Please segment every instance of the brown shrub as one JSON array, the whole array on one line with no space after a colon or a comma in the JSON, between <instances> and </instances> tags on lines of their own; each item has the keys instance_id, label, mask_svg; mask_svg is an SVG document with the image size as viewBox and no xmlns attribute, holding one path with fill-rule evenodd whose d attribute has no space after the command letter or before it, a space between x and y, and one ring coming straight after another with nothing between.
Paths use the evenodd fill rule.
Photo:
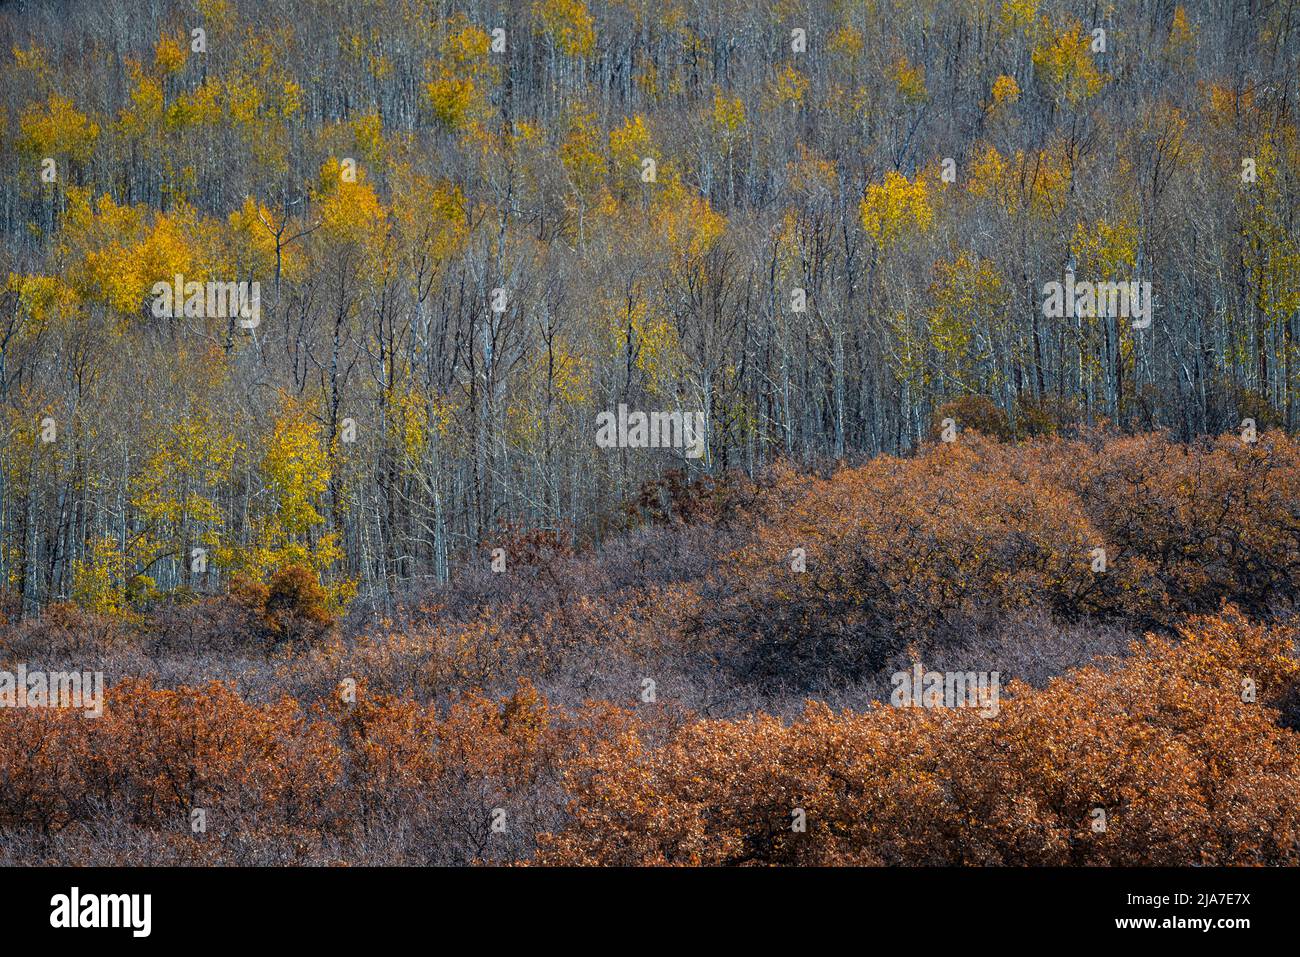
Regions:
<instances>
[{"instance_id":1,"label":"brown shrub","mask_svg":"<svg viewBox=\"0 0 1300 957\"><path fill-rule=\"evenodd\" d=\"M215 824L223 814L254 812L262 819L329 828L332 789L340 773L339 754L328 726L307 720L291 698L263 706L245 701L227 685L215 681L201 688L157 689L149 682L128 678L107 691L102 717L86 717L81 711L64 709L5 709L0 722L0 822L37 824L44 829L58 829L74 821L90 819L100 807L123 806L125 818L139 825L166 830L188 828L191 809L205 809Z\"/></svg>"},{"instance_id":2,"label":"brown shrub","mask_svg":"<svg viewBox=\"0 0 1300 957\"><path fill-rule=\"evenodd\" d=\"M636 498L625 507L632 524L685 525L726 523L735 519L747 508L753 505L759 488L740 470L729 470L717 476L702 474L692 477L679 468L665 472L660 478L644 481Z\"/></svg>"},{"instance_id":3,"label":"brown shrub","mask_svg":"<svg viewBox=\"0 0 1300 957\"><path fill-rule=\"evenodd\" d=\"M1015 401L1015 432L1020 437L1030 437L1044 435L1056 435L1069 430L1083 421L1084 414L1077 400L1069 397L1045 396L1035 398L1022 393Z\"/></svg>"},{"instance_id":4,"label":"brown shrub","mask_svg":"<svg viewBox=\"0 0 1300 957\"><path fill-rule=\"evenodd\" d=\"M1167 620L1170 615L1210 610L1227 598L1254 616L1269 615L1295 601L1300 585L1300 445L1281 431L1270 431L1249 445L1233 434L1185 446L1158 434L1112 439L1095 448L1082 443L1042 447L1037 454L1054 481L1075 493L1110 549L1110 564L1135 580L1135 587L1146 595L1147 625Z\"/></svg>"},{"instance_id":5,"label":"brown shrub","mask_svg":"<svg viewBox=\"0 0 1300 957\"><path fill-rule=\"evenodd\" d=\"M1006 441L1013 438L1011 424L1006 412L987 396L971 395L949 400L939 405L932 416L929 438L935 440L939 439L944 419L952 418L960 431L972 430L986 436Z\"/></svg>"},{"instance_id":6,"label":"brown shrub","mask_svg":"<svg viewBox=\"0 0 1300 957\"><path fill-rule=\"evenodd\" d=\"M1063 611L1080 609L1096 583L1089 555L1104 541L1073 494L1045 480L1036 467L1010 469L999 445L972 433L956 443L937 444L911 460L885 457L812 483L807 493L760 527L752 542L729 556L719 574L717 609L699 624L726 646L760 678L797 680L801 673L826 669L850 675L872 669L910 638L955 630L978 617L1041 604ZM794 549L803 549L806 571L796 571Z\"/></svg>"},{"instance_id":7,"label":"brown shrub","mask_svg":"<svg viewBox=\"0 0 1300 957\"><path fill-rule=\"evenodd\" d=\"M318 639L334 624L336 617L330 608L328 593L311 570L297 565L289 565L275 571L268 585L263 614L275 642L311 641Z\"/></svg>"},{"instance_id":8,"label":"brown shrub","mask_svg":"<svg viewBox=\"0 0 1300 957\"><path fill-rule=\"evenodd\" d=\"M78 711L47 709L0 709L0 828L43 835L110 822L117 831L158 836L165 846L152 853L202 863L321 860L332 846L353 859L400 833L397 851L414 863L467 863L477 860L520 860L532 853L534 834L559 825L562 805L559 770L580 729L590 743L602 739L601 727L615 711L594 706L575 721L555 712L527 681L499 701L472 691L459 697L444 716L410 699L371 694L363 680L351 701L339 694L307 712L288 697L264 705L246 700L224 683L160 690L147 681L127 680L109 689L102 717L88 718ZM206 812L206 833L190 834L190 814L198 808ZM506 832L493 829L498 807L505 811ZM273 854L266 842L282 845Z\"/></svg>"},{"instance_id":9,"label":"brown shrub","mask_svg":"<svg viewBox=\"0 0 1300 957\"><path fill-rule=\"evenodd\" d=\"M1272 615L1294 603L1300 581L1300 446L1281 432L1268 432L1251 445L1232 435L1190 446L1175 444L1165 436L1049 438L1008 446L968 432L953 443L934 443L909 459L884 456L824 479L801 478L798 494L758 523L753 539L723 560L711 597L717 603L695 622L745 672L767 682L800 682L816 671L851 677L876 666L910 639L957 635L982 620L1035 606L1068 619L1087 616L1163 628L1172 616L1209 611L1228 598L1256 617ZM804 549L806 572L794 570L795 549Z\"/></svg>"},{"instance_id":10,"label":"brown shrub","mask_svg":"<svg viewBox=\"0 0 1300 957\"><path fill-rule=\"evenodd\" d=\"M803 718L789 726L761 714L742 721L698 721L682 727L658 748L631 730L579 757L567 770L573 818L564 831L541 837L541 863L566 865L725 864L1064 864L1157 865L1292 864L1300 862L1300 806L1293 798L1300 772L1300 738L1278 726L1273 703L1296 687L1295 631L1257 627L1230 610L1220 617L1197 619L1181 630L1181 643L1152 637L1121 666L1085 668L1052 682L1043 692L1015 686L995 718L983 719L975 710L918 710L886 707L836 716L825 705L810 704ZM1259 703L1243 699L1243 681L1250 677L1259 689ZM806 832L791 826L797 808L806 814ZM1093 830L1098 808L1105 813L1105 831Z\"/></svg>"}]
</instances>

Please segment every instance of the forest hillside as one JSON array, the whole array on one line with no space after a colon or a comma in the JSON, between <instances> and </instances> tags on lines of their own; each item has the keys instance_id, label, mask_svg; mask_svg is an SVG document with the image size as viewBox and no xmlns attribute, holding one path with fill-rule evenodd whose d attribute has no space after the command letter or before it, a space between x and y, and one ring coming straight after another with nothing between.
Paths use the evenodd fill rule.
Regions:
<instances>
[{"instance_id":1,"label":"forest hillside","mask_svg":"<svg viewBox=\"0 0 1300 957\"><path fill-rule=\"evenodd\" d=\"M1300 864L1300 620L1300 135L1300 6L1269 0L457 0L17 0L0 16L0 863L241 864Z\"/></svg>"},{"instance_id":2,"label":"forest hillside","mask_svg":"<svg viewBox=\"0 0 1300 957\"><path fill-rule=\"evenodd\" d=\"M785 460L805 466L911 451L946 419L1004 437L1026 437L1078 423L1193 437L1241 427L1300 429L1295 356L1299 293L1296 9L1286 3L841 0L545 0L493 3L416 0L167 0L127 11L110 0L26 1L0 11L0 580L24 616L60 599L107 612L181 590L220 592L237 573L262 581L289 563L309 569L339 609L350 602L385 611L535 529L582 547L623 529L622 506L670 468L693 480ZM600 440L601 415L686 416L692 433Z\"/></svg>"}]
</instances>

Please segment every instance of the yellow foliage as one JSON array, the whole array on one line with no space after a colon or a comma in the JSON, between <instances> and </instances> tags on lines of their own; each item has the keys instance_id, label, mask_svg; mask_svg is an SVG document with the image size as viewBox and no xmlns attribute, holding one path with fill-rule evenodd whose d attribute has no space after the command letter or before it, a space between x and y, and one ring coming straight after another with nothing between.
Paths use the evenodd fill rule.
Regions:
<instances>
[{"instance_id":1,"label":"yellow foliage","mask_svg":"<svg viewBox=\"0 0 1300 957\"><path fill-rule=\"evenodd\" d=\"M302 105L302 88L298 83L292 80L286 80L283 85L279 99L279 109L282 116L288 118L298 113Z\"/></svg>"},{"instance_id":2,"label":"yellow foliage","mask_svg":"<svg viewBox=\"0 0 1300 957\"><path fill-rule=\"evenodd\" d=\"M922 103L927 97L924 66L920 65L912 65L906 57L899 57L890 68L890 76L893 80L899 93L907 103Z\"/></svg>"},{"instance_id":3,"label":"yellow foliage","mask_svg":"<svg viewBox=\"0 0 1300 957\"><path fill-rule=\"evenodd\" d=\"M1096 67L1091 51L1091 40L1077 21L1054 35L1049 34L1033 51L1032 60L1040 78L1053 89L1057 98L1074 105L1090 97L1100 90L1105 80Z\"/></svg>"},{"instance_id":4,"label":"yellow foliage","mask_svg":"<svg viewBox=\"0 0 1300 957\"><path fill-rule=\"evenodd\" d=\"M1021 92L1017 81L1009 75L999 75L995 80L992 86L992 102L994 107L1001 107L1018 101Z\"/></svg>"},{"instance_id":5,"label":"yellow foliage","mask_svg":"<svg viewBox=\"0 0 1300 957\"><path fill-rule=\"evenodd\" d=\"M363 158L371 162L377 162L387 154L383 135L382 120L377 110L357 115L350 123L358 150Z\"/></svg>"},{"instance_id":6,"label":"yellow foliage","mask_svg":"<svg viewBox=\"0 0 1300 957\"><path fill-rule=\"evenodd\" d=\"M379 199L361 167L356 168L355 181L345 181L342 176L343 168L339 158L331 157L322 167L319 187L313 194L313 199L319 206L321 233L327 241L343 246L358 246L368 255L378 254L387 233L388 212Z\"/></svg>"},{"instance_id":7,"label":"yellow foliage","mask_svg":"<svg viewBox=\"0 0 1300 957\"><path fill-rule=\"evenodd\" d=\"M1028 210L1038 216L1046 217L1062 209L1068 197L1072 173L1067 163L1053 164L1049 150L1026 152L1018 149L1013 161L1009 162L990 144L972 163L967 189L972 195L995 200L1008 214Z\"/></svg>"},{"instance_id":8,"label":"yellow foliage","mask_svg":"<svg viewBox=\"0 0 1300 957\"><path fill-rule=\"evenodd\" d=\"M639 179L642 160L647 157L657 158L643 117L638 114L625 120L621 127L611 131L609 135L609 148L616 175L623 177L631 176Z\"/></svg>"},{"instance_id":9,"label":"yellow foliage","mask_svg":"<svg viewBox=\"0 0 1300 957\"><path fill-rule=\"evenodd\" d=\"M657 395L670 396L684 368L684 357L677 328L670 318L663 314L655 313L646 316L633 324L637 340L636 366L645 376L648 390Z\"/></svg>"},{"instance_id":10,"label":"yellow foliage","mask_svg":"<svg viewBox=\"0 0 1300 957\"><path fill-rule=\"evenodd\" d=\"M417 388L396 386L386 390L387 432L390 442L400 452L404 471L412 473L417 471L429 442L429 404L426 394Z\"/></svg>"},{"instance_id":11,"label":"yellow foliage","mask_svg":"<svg viewBox=\"0 0 1300 957\"><path fill-rule=\"evenodd\" d=\"M274 232L281 225L269 209L250 195L238 210L230 214L228 221L230 237L236 248L237 259L256 276L272 276L276 265L276 240ZM280 262L283 277L290 280L300 277L307 265L305 257L294 244L282 244ZM298 230L290 224L282 238L286 239Z\"/></svg>"},{"instance_id":12,"label":"yellow foliage","mask_svg":"<svg viewBox=\"0 0 1300 957\"><path fill-rule=\"evenodd\" d=\"M929 198L928 187L921 176L910 182L903 175L890 170L883 183L869 185L860 207L861 218L865 229L882 248L893 246L909 229L921 234L927 232L932 225L934 214Z\"/></svg>"},{"instance_id":13,"label":"yellow foliage","mask_svg":"<svg viewBox=\"0 0 1300 957\"><path fill-rule=\"evenodd\" d=\"M265 101L265 94L256 81L246 74L236 72L227 77L223 85L222 95L226 111L232 121L241 126L251 126L255 124Z\"/></svg>"},{"instance_id":14,"label":"yellow foliage","mask_svg":"<svg viewBox=\"0 0 1300 957\"><path fill-rule=\"evenodd\" d=\"M197 6L205 24L218 30L223 30L234 22L235 16L230 0L198 0Z\"/></svg>"},{"instance_id":15,"label":"yellow foliage","mask_svg":"<svg viewBox=\"0 0 1300 957\"><path fill-rule=\"evenodd\" d=\"M167 425L151 437L151 452L131 484L131 503L147 529L135 542L133 554L146 560L158 553L184 554L186 546L193 542L182 537L196 526L205 527L196 539L210 545L218 541L223 518L220 508L211 490L228 477L240 443L217 427L210 415L199 413Z\"/></svg>"},{"instance_id":16,"label":"yellow foliage","mask_svg":"<svg viewBox=\"0 0 1300 957\"><path fill-rule=\"evenodd\" d=\"M829 40L827 46L829 51L834 54L852 60L857 58L863 51L865 47L865 39L861 31L850 25L845 25L836 30Z\"/></svg>"},{"instance_id":17,"label":"yellow foliage","mask_svg":"<svg viewBox=\"0 0 1300 957\"><path fill-rule=\"evenodd\" d=\"M472 79L443 75L428 82L425 86L425 95L436 118L445 128L455 131L463 128L468 124L477 104L481 101L482 97Z\"/></svg>"},{"instance_id":18,"label":"yellow foliage","mask_svg":"<svg viewBox=\"0 0 1300 957\"><path fill-rule=\"evenodd\" d=\"M1035 29L1038 10L1038 0L1004 0L1000 7L998 19L998 30L1004 36L1008 36L1014 33L1018 33L1027 36Z\"/></svg>"},{"instance_id":19,"label":"yellow foliage","mask_svg":"<svg viewBox=\"0 0 1300 957\"><path fill-rule=\"evenodd\" d=\"M584 56L590 54L594 48L595 38L594 21L583 0L537 0L532 8L540 23L540 30L562 54L569 56Z\"/></svg>"},{"instance_id":20,"label":"yellow foliage","mask_svg":"<svg viewBox=\"0 0 1300 957\"><path fill-rule=\"evenodd\" d=\"M474 72L480 70L484 62L490 56L491 38L485 31L473 25L467 25L462 28L449 33L441 45L442 55L450 64L458 69Z\"/></svg>"},{"instance_id":21,"label":"yellow foliage","mask_svg":"<svg viewBox=\"0 0 1300 957\"><path fill-rule=\"evenodd\" d=\"M556 337L552 343L550 353L551 384L557 397L560 401L570 405L580 405L588 401L591 395L591 384L593 380L593 369L591 361L577 352L570 349L562 338Z\"/></svg>"},{"instance_id":22,"label":"yellow foliage","mask_svg":"<svg viewBox=\"0 0 1300 957\"><path fill-rule=\"evenodd\" d=\"M185 234L194 226L194 210L179 204L169 214L156 214L152 227L141 242L129 251L129 261L120 282L111 283L111 288L121 290L123 294L110 296L110 300L121 312L128 312L138 307L141 292L146 291L158 281L172 279L177 274L185 275L187 281L205 279L207 274L196 261L196 252ZM105 274L115 266L111 259L107 258L102 263Z\"/></svg>"},{"instance_id":23,"label":"yellow foliage","mask_svg":"<svg viewBox=\"0 0 1300 957\"><path fill-rule=\"evenodd\" d=\"M726 218L713 209L706 198L690 191L678 181L665 186L655 210L656 232L666 237L669 247L680 260L695 262L705 255L722 236L726 228Z\"/></svg>"},{"instance_id":24,"label":"yellow foliage","mask_svg":"<svg viewBox=\"0 0 1300 957\"><path fill-rule=\"evenodd\" d=\"M102 300L122 314L133 314L140 309L150 288L159 281L171 282L177 273L184 275L187 281L203 281L207 276L190 236L199 230L194 209L180 202L168 214L156 213L146 206L120 206L105 194L92 206L88 191L71 187L60 248L74 257L68 272L73 286L85 297Z\"/></svg>"},{"instance_id":25,"label":"yellow foliage","mask_svg":"<svg viewBox=\"0 0 1300 957\"><path fill-rule=\"evenodd\" d=\"M488 111L487 91L498 78L500 72L491 62L491 38L485 31L473 25L466 25L447 34L440 47L440 57L432 71L433 75L425 86L425 95L436 119L448 130L459 131L485 119Z\"/></svg>"},{"instance_id":26,"label":"yellow foliage","mask_svg":"<svg viewBox=\"0 0 1300 957\"><path fill-rule=\"evenodd\" d=\"M163 34L159 39L155 48L154 67L163 78L180 71L188 60L189 46L184 34L178 33L173 35Z\"/></svg>"},{"instance_id":27,"label":"yellow foliage","mask_svg":"<svg viewBox=\"0 0 1300 957\"><path fill-rule=\"evenodd\" d=\"M15 66L18 70L32 73L34 77L43 82L48 80L51 72L49 67L45 48L39 46L33 43L30 47L24 49L14 45L12 52L15 62Z\"/></svg>"},{"instance_id":28,"label":"yellow foliage","mask_svg":"<svg viewBox=\"0 0 1300 957\"><path fill-rule=\"evenodd\" d=\"M52 93L45 102L30 103L20 114L18 149L29 156L38 159L49 157L65 156L74 162L86 162L91 157L101 129L83 113L77 110L69 98Z\"/></svg>"},{"instance_id":29,"label":"yellow foliage","mask_svg":"<svg viewBox=\"0 0 1300 957\"><path fill-rule=\"evenodd\" d=\"M387 55L381 54L373 54L370 58L370 71L373 78L380 81L385 80L393 74L395 69L391 59Z\"/></svg>"},{"instance_id":30,"label":"yellow foliage","mask_svg":"<svg viewBox=\"0 0 1300 957\"><path fill-rule=\"evenodd\" d=\"M683 370L685 360L676 326L670 317L658 309L644 297L643 289L638 286L629 293L629 298L607 302L609 334L613 357L620 358L631 353L635 358L635 366L644 375L646 391L654 395L670 396Z\"/></svg>"},{"instance_id":31,"label":"yellow foliage","mask_svg":"<svg viewBox=\"0 0 1300 957\"><path fill-rule=\"evenodd\" d=\"M323 517L317 509L320 497L328 487L331 476L331 469L327 450L323 442L323 429L305 406L287 404L284 412L273 424L272 433L267 440L261 467L276 504L276 520L284 535L291 537L305 535L310 528L323 522Z\"/></svg>"},{"instance_id":32,"label":"yellow foliage","mask_svg":"<svg viewBox=\"0 0 1300 957\"><path fill-rule=\"evenodd\" d=\"M398 167L394 192L393 215L397 227L417 262L423 262L426 256L435 264L445 261L464 245L468 235L468 216L465 196L459 187L447 181L435 181L420 174L413 174L408 167Z\"/></svg>"},{"instance_id":33,"label":"yellow foliage","mask_svg":"<svg viewBox=\"0 0 1300 957\"><path fill-rule=\"evenodd\" d=\"M1279 166L1281 159L1279 148L1268 138L1262 138L1255 143L1252 150L1257 162L1257 182L1243 196L1245 204L1243 231L1246 242L1245 259L1256 294L1256 304L1262 314L1273 322L1282 321L1300 309L1300 243L1295 239L1285 214L1284 183Z\"/></svg>"},{"instance_id":34,"label":"yellow foliage","mask_svg":"<svg viewBox=\"0 0 1300 957\"><path fill-rule=\"evenodd\" d=\"M584 107L575 107L571 112L568 134L559 149L560 158L576 191L581 196L585 197L594 192L604 182L605 158L602 151L602 136L596 116L592 111Z\"/></svg>"},{"instance_id":35,"label":"yellow foliage","mask_svg":"<svg viewBox=\"0 0 1300 957\"><path fill-rule=\"evenodd\" d=\"M777 74L770 84L770 91L773 98L781 104L801 104L809 86L808 77L792 65L788 65Z\"/></svg>"},{"instance_id":36,"label":"yellow foliage","mask_svg":"<svg viewBox=\"0 0 1300 957\"><path fill-rule=\"evenodd\" d=\"M710 120L714 130L726 144L730 144L738 137L746 122L746 112L742 101L737 97L728 97L715 87Z\"/></svg>"},{"instance_id":37,"label":"yellow foliage","mask_svg":"<svg viewBox=\"0 0 1300 957\"><path fill-rule=\"evenodd\" d=\"M992 344L989 338L976 335L1004 316L1009 297L1002 275L992 262L963 252L953 263L940 262L936 266L936 280L931 289L935 304L928 318L930 341L938 356L941 367L950 381L969 389L975 389L979 384L974 379L975 364L989 357Z\"/></svg>"},{"instance_id":38,"label":"yellow foliage","mask_svg":"<svg viewBox=\"0 0 1300 957\"><path fill-rule=\"evenodd\" d=\"M1082 223L1076 225L1071 245L1080 273L1086 272L1089 279L1096 278L1107 280L1128 277L1136 264L1138 233L1136 223L1130 218L1120 218L1113 222L1099 218L1090 229Z\"/></svg>"},{"instance_id":39,"label":"yellow foliage","mask_svg":"<svg viewBox=\"0 0 1300 957\"><path fill-rule=\"evenodd\" d=\"M1175 8L1171 23L1170 33L1165 48L1165 55L1172 61L1178 63L1184 63L1194 55L1196 46L1196 32L1191 26L1185 7L1180 4Z\"/></svg>"},{"instance_id":40,"label":"yellow foliage","mask_svg":"<svg viewBox=\"0 0 1300 957\"><path fill-rule=\"evenodd\" d=\"M164 106L164 94L161 80L144 72L137 63L130 63L129 70L133 79L133 86L130 93L131 106L123 110L119 120L120 127L127 136L138 137L153 135L162 122Z\"/></svg>"},{"instance_id":41,"label":"yellow foliage","mask_svg":"<svg viewBox=\"0 0 1300 957\"><path fill-rule=\"evenodd\" d=\"M219 81L207 79L190 93L183 93L176 97L167 114L167 125L174 129L183 129L190 126L212 126L218 124L224 116L224 109L222 104L223 92Z\"/></svg>"},{"instance_id":42,"label":"yellow foliage","mask_svg":"<svg viewBox=\"0 0 1300 957\"><path fill-rule=\"evenodd\" d=\"M984 152L972 161L970 177L966 180L966 190L983 199L997 198L1006 179L1006 162L995 146L984 146Z\"/></svg>"},{"instance_id":43,"label":"yellow foliage","mask_svg":"<svg viewBox=\"0 0 1300 957\"><path fill-rule=\"evenodd\" d=\"M10 273L5 288L18 294L19 309L34 322L38 329L51 322L61 322L70 318L77 312L81 301L75 290L57 277L36 275L25 275Z\"/></svg>"},{"instance_id":44,"label":"yellow foliage","mask_svg":"<svg viewBox=\"0 0 1300 957\"><path fill-rule=\"evenodd\" d=\"M73 560L73 574L72 597L77 604L94 613L109 615L118 615L125 609L125 561L117 539L111 536L104 536L92 542L87 558Z\"/></svg>"}]
</instances>

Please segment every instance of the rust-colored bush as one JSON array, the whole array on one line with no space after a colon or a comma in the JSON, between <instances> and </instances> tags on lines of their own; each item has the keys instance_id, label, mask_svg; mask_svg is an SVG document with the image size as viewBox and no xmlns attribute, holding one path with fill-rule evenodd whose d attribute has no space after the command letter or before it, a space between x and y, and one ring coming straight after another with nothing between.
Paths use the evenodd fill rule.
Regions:
<instances>
[{"instance_id":1,"label":"rust-colored bush","mask_svg":"<svg viewBox=\"0 0 1300 957\"><path fill-rule=\"evenodd\" d=\"M1074 494L1046 480L1037 467L1009 468L996 443L972 434L958 443L939 443L914 459L882 458L813 483L806 494L759 527L753 541L727 558L719 575L717 610L700 622L760 677L784 680L827 668L849 676L872 668L911 638L954 630L978 617L1041 604L1064 612L1081 608L1096 584L1090 553L1105 542Z\"/></svg>"},{"instance_id":2,"label":"rust-colored bush","mask_svg":"<svg viewBox=\"0 0 1300 957\"><path fill-rule=\"evenodd\" d=\"M977 431L983 435L1009 441L1013 436L1011 423L1006 412L987 396L971 395L949 400L937 406L931 420L930 439L938 439L943 430L942 422L946 419L952 419L960 431Z\"/></svg>"},{"instance_id":3,"label":"rust-colored bush","mask_svg":"<svg viewBox=\"0 0 1300 957\"><path fill-rule=\"evenodd\" d=\"M1250 444L1233 434L1185 445L1156 434L1111 439L1101 443L1047 444L1033 452L1054 482L1074 492L1110 548L1110 565L1125 574L1148 599L1142 602L1147 625L1162 623L1179 614L1210 610L1227 598L1254 616L1271 615L1293 603L1300 590L1300 447L1284 433L1271 430Z\"/></svg>"},{"instance_id":4,"label":"rust-colored bush","mask_svg":"<svg viewBox=\"0 0 1300 957\"><path fill-rule=\"evenodd\" d=\"M798 496L759 523L751 541L724 560L715 585L716 608L697 621L750 673L766 680L798 681L801 674L828 669L849 676L873 667L912 638L957 634L979 620L1033 606L1067 617L1090 616L1133 623L1143 628L1166 627L1180 615L1212 610L1227 598L1258 618L1291 606L1300 589L1300 448L1281 432L1268 432L1251 445L1231 435L1187 447L1162 436L1051 438L1011 446L966 432L955 443L935 443L910 459L883 457L824 479L804 479Z\"/></svg>"},{"instance_id":5,"label":"rust-colored bush","mask_svg":"<svg viewBox=\"0 0 1300 957\"><path fill-rule=\"evenodd\" d=\"M54 829L91 817L96 808L121 804L127 820L156 829L187 828L191 810L204 808L215 821L223 814L254 812L269 819L321 828L329 827L331 794L340 772L339 754L328 727L308 720L291 698L263 706L247 702L227 685L215 681L201 688L159 689L135 679L118 683L106 693L102 717L88 717L76 709L21 709L0 711L0 822L31 823Z\"/></svg>"},{"instance_id":6,"label":"rust-colored bush","mask_svg":"<svg viewBox=\"0 0 1300 957\"><path fill-rule=\"evenodd\" d=\"M569 765L572 819L563 832L542 836L540 861L549 864L1112 864L1295 864L1300 861L1300 806L1293 797L1300 778L1300 737L1278 726L1274 703L1296 685L1295 630L1252 625L1230 610L1221 616L1199 619L1180 630L1180 641L1152 638L1121 665L1082 668L1039 691L1017 686L993 719L972 710L912 710L879 706L864 713L834 714L823 705L810 704L802 719L789 725L761 714L742 721L699 721L684 726L657 748L629 730ZM1242 693L1246 678L1256 683L1257 701ZM806 831L793 827L799 809L806 815Z\"/></svg>"},{"instance_id":7,"label":"rust-colored bush","mask_svg":"<svg viewBox=\"0 0 1300 957\"><path fill-rule=\"evenodd\" d=\"M335 616L329 606L329 595L311 570L298 565L289 565L277 570L272 576L267 589L264 616L275 640L282 642L318 638L335 622Z\"/></svg>"},{"instance_id":8,"label":"rust-colored bush","mask_svg":"<svg viewBox=\"0 0 1300 957\"><path fill-rule=\"evenodd\" d=\"M213 861L259 859L250 842L284 840L283 858L296 847L324 856L326 845L360 850L398 829L417 832L425 863L520 859L530 853L535 833L560 823L560 760L580 727L596 741L598 723L586 718L579 724L555 712L527 681L500 701L472 692L461 696L441 718L434 708L406 698L370 694L363 680L346 699L341 693L307 712L289 697L265 704L248 701L224 683L161 690L144 681L128 680L109 689L102 717L88 718L78 711L50 709L0 710L0 828L29 827L47 835L99 821L106 813L117 825L194 846L172 853L205 855ZM207 830L191 834L191 812L204 811ZM500 810L504 812L505 830L495 829Z\"/></svg>"}]
</instances>

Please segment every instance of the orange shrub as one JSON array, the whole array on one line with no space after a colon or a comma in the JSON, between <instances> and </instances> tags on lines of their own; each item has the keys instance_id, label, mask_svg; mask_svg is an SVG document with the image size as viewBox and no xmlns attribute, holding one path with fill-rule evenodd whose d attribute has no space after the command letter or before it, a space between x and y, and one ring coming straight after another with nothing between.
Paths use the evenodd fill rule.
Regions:
<instances>
[{"instance_id":1,"label":"orange shrub","mask_svg":"<svg viewBox=\"0 0 1300 957\"><path fill-rule=\"evenodd\" d=\"M1111 545L1113 567L1130 570L1152 597L1149 622L1182 612L1204 611L1227 597L1252 614L1266 615L1300 595L1300 445L1281 431L1271 431L1249 445L1233 434L1184 446L1158 434L1113 439L1094 449L1075 442L1060 448L1045 446L1039 454L1061 484L1077 492L1090 518Z\"/></svg>"},{"instance_id":2,"label":"orange shrub","mask_svg":"<svg viewBox=\"0 0 1300 957\"><path fill-rule=\"evenodd\" d=\"M962 432L975 431L986 436L1009 441L1013 436L1011 422L1005 411L987 396L971 395L945 401L938 406L931 417L930 440L937 440L943 430L944 419L952 419Z\"/></svg>"},{"instance_id":3,"label":"orange shrub","mask_svg":"<svg viewBox=\"0 0 1300 957\"><path fill-rule=\"evenodd\" d=\"M785 507L765 513L749 542L726 558L714 583L716 606L695 624L761 678L797 680L812 670L851 676L873 668L911 639L958 635L980 620L1034 606L1068 618L1088 615L1159 627L1181 614L1209 611L1228 598L1258 618L1288 607L1300 592L1300 447L1283 433L1269 432L1250 445L1234 435L1186 447L1157 434L1125 438L1042 439L1018 445L1001 444L974 433L962 433L956 443L934 443L912 458L880 457L859 468L843 469L827 479L803 479Z\"/></svg>"},{"instance_id":4,"label":"orange shrub","mask_svg":"<svg viewBox=\"0 0 1300 957\"><path fill-rule=\"evenodd\" d=\"M156 828L187 828L190 811L204 808L216 824L222 814L254 810L280 822L327 826L332 790L340 775L339 753L329 727L306 719L292 698L263 706L247 702L228 686L216 681L200 688L156 689L149 682L129 679L107 690L102 717L90 718L75 710L17 709L0 713L0 820L56 828L90 817L96 806L124 804L132 821Z\"/></svg>"},{"instance_id":5,"label":"orange shrub","mask_svg":"<svg viewBox=\"0 0 1300 957\"><path fill-rule=\"evenodd\" d=\"M1063 610L1074 610L1095 585L1090 555L1104 541L1073 493L1045 480L1037 468L1008 469L996 443L973 434L955 444L937 444L913 459L885 457L812 483L807 493L759 527L752 542L729 557L720 572L718 612L702 623L724 642L739 636L738 655L754 654L759 672L791 676L808 669L834 669L854 674L873 668L910 638L953 629L977 616L1042 604Z\"/></svg>"},{"instance_id":6,"label":"orange shrub","mask_svg":"<svg viewBox=\"0 0 1300 957\"><path fill-rule=\"evenodd\" d=\"M270 580L265 603L265 619L276 641L288 641L317 638L334 622L335 616L329 607L329 596L313 571L299 565L288 565L276 571Z\"/></svg>"},{"instance_id":7,"label":"orange shrub","mask_svg":"<svg viewBox=\"0 0 1300 957\"><path fill-rule=\"evenodd\" d=\"M1222 616L1195 620L1181 631L1181 642L1152 638L1121 666L1083 668L1038 691L1016 686L994 719L981 718L975 710L875 709L836 716L826 706L810 703L802 719L790 725L760 714L742 721L698 721L683 727L657 749L629 730L569 765L572 820L564 830L541 837L539 861L549 864L1129 864L1300 864L1300 806L1293 798L1300 775L1300 737L1278 726L1274 702L1294 691L1300 672L1293 654L1294 630L1251 625L1231 609ZM1243 700L1243 680L1254 680L1259 701ZM806 831L794 828L794 813L806 814Z\"/></svg>"}]
</instances>

